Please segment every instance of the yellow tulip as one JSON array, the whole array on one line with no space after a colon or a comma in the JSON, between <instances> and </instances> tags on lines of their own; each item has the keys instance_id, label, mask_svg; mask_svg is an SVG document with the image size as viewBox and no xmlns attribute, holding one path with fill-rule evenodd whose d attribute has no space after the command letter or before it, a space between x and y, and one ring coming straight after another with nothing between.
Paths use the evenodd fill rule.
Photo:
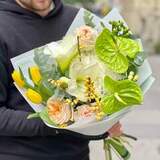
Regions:
<instances>
[{"instance_id":1,"label":"yellow tulip","mask_svg":"<svg viewBox=\"0 0 160 160\"><path fill-rule=\"evenodd\" d=\"M33 103L38 104L42 103L42 99L41 95L37 92L31 89L28 89L26 93L26 97Z\"/></svg>"},{"instance_id":2,"label":"yellow tulip","mask_svg":"<svg viewBox=\"0 0 160 160\"><path fill-rule=\"evenodd\" d=\"M12 73L12 77L14 81L14 83L15 81L17 85L22 88L23 86L24 88L25 83L23 79L22 78L21 73L20 75L20 71L16 70Z\"/></svg>"},{"instance_id":3,"label":"yellow tulip","mask_svg":"<svg viewBox=\"0 0 160 160\"><path fill-rule=\"evenodd\" d=\"M34 84L38 85L38 84L42 77L41 76L40 71L38 66L32 66L34 67L30 67L29 70L31 78L34 83Z\"/></svg>"}]
</instances>

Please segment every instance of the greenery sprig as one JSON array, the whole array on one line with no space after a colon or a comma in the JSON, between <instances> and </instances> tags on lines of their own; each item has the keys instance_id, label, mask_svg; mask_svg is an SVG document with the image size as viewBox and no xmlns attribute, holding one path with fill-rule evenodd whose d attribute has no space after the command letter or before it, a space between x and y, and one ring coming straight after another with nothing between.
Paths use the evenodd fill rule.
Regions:
<instances>
[{"instance_id":1,"label":"greenery sprig","mask_svg":"<svg viewBox=\"0 0 160 160\"><path fill-rule=\"evenodd\" d=\"M95 28L95 25L93 21L94 16L88 11L84 11L84 20L85 24L93 28Z\"/></svg>"},{"instance_id":2,"label":"greenery sprig","mask_svg":"<svg viewBox=\"0 0 160 160\"><path fill-rule=\"evenodd\" d=\"M129 28L125 26L124 22L123 22L119 20L120 21L112 21L108 22L112 25L112 33L116 35L116 36L120 36L128 38L131 37L132 33L131 35L131 32Z\"/></svg>"}]
</instances>

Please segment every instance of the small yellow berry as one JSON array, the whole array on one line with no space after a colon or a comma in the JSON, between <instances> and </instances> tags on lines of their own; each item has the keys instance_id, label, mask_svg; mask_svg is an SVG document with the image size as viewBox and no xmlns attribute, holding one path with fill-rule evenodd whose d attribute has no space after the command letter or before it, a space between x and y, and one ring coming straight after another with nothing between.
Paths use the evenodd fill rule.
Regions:
<instances>
[{"instance_id":1,"label":"small yellow berry","mask_svg":"<svg viewBox=\"0 0 160 160\"><path fill-rule=\"evenodd\" d=\"M72 101L70 99L66 99L66 103L70 104Z\"/></svg>"},{"instance_id":2,"label":"small yellow berry","mask_svg":"<svg viewBox=\"0 0 160 160\"><path fill-rule=\"evenodd\" d=\"M76 98L73 102L75 103L73 104L78 104L79 100L77 99Z\"/></svg>"},{"instance_id":3,"label":"small yellow berry","mask_svg":"<svg viewBox=\"0 0 160 160\"><path fill-rule=\"evenodd\" d=\"M52 80L53 79L48 79L48 82L51 82Z\"/></svg>"},{"instance_id":4,"label":"small yellow berry","mask_svg":"<svg viewBox=\"0 0 160 160\"><path fill-rule=\"evenodd\" d=\"M50 82L51 84L55 84L55 80L51 80Z\"/></svg>"},{"instance_id":5,"label":"small yellow berry","mask_svg":"<svg viewBox=\"0 0 160 160\"><path fill-rule=\"evenodd\" d=\"M74 102L70 102L72 103L69 105L74 106L75 105Z\"/></svg>"},{"instance_id":6,"label":"small yellow berry","mask_svg":"<svg viewBox=\"0 0 160 160\"><path fill-rule=\"evenodd\" d=\"M96 115L96 120L100 121L102 118L101 116Z\"/></svg>"},{"instance_id":7,"label":"small yellow berry","mask_svg":"<svg viewBox=\"0 0 160 160\"><path fill-rule=\"evenodd\" d=\"M103 117L105 114L104 112L100 112L99 115Z\"/></svg>"},{"instance_id":8,"label":"small yellow berry","mask_svg":"<svg viewBox=\"0 0 160 160\"><path fill-rule=\"evenodd\" d=\"M129 75L135 76L133 75L136 74L132 71L130 71Z\"/></svg>"},{"instance_id":9,"label":"small yellow berry","mask_svg":"<svg viewBox=\"0 0 160 160\"><path fill-rule=\"evenodd\" d=\"M62 128L66 128L67 126L67 124L62 124L58 127Z\"/></svg>"},{"instance_id":10,"label":"small yellow berry","mask_svg":"<svg viewBox=\"0 0 160 160\"><path fill-rule=\"evenodd\" d=\"M92 112L93 111L96 111L96 107L91 107Z\"/></svg>"},{"instance_id":11,"label":"small yellow berry","mask_svg":"<svg viewBox=\"0 0 160 160\"><path fill-rule=\"evenodd\" d=\"M133 78L133 75L129 75L128 78L129 80L133 80L134 76Z\"/></svg>"},{"instance_id":12,"label":"small yellow berry","mask_svg":"<svg viewBox=\"0 0 160 160\"><path fill-rule=\"evenodd\" d=\"M99 113L98 111L97 116L101 117L100 112Z\"/></svg>"},{"instance_id":13,"label":"small yellow berry","mask_svg":"<svg viewBox=\"0 0 160 160\"><path fill-rule=\"evenodd\" d=\"M100 109L99 108L99 106L96 106L96 110Z\"/></svg>"},{"instance_id":14,"label":"small yellow berry","mask_svg":"<svg viewBox=\"0 0 160 160\"><path fill-rule=\"evenodd\" d=\"M136 81L138 81L139 77L138 75L135 75L133 80Z\"/></svg>"}]
</instances>

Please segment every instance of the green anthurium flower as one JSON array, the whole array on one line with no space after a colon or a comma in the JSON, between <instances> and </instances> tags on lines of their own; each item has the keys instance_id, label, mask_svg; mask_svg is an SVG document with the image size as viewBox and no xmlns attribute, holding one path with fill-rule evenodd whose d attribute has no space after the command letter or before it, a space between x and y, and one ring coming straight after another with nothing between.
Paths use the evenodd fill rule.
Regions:
<instances>
[{"instance_id":1,"label":"green anthurium flower","mask_svg":"<svg viewBox=\"0 0 160 160\"><path fill-rule=\"evenodd\" d=\"M122 37L113 35L112 31L111 33L106 27L102 32L97 39L96 44L96 53L97 55L100 59L102 61L112 70L118 73L124 73L128 70L129 64L127 57L131 58L135 58L135 57L141 50L140 43L139 45L138 41L127 38Z\"/></svg>"},{"instance_id":2,"label":"green anthurium flower","mask_svg":"<svg viewBox=\"0 0 160 160\"><path fill-rule=\"evenodd\" d=\"M103 107L103 111L107 114L112 114L118 111L119 111L125 107L129 107L129 106L141 104L143 100L143 95L141 90L137 83L133 81L129 80L124 80L118 81L114 80L108 76L106 76L104 80L104 85L107 92L107 95L103 97L102 101Z\"/></svg>"}]
</instances>

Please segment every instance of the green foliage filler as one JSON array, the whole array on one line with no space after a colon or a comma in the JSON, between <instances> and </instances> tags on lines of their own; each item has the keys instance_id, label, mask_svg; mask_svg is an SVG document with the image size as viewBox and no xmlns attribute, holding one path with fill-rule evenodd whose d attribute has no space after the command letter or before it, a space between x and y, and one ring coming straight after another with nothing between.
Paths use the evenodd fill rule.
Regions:
<instances>
[{"instance_id":1,"label":"green foliage filler","mask_svg":"<svg viewBox=\"0 0 160 160\"><path fill-rule=\"evenodd\" d=\"M93 17L89 11L85 11L84 14L84 18L85 24L93 28L95 27L95 24L93 22L94 15Z\"/></svg>"},{"instance_id":2,"label":"green foliage filler","mask_svg":"<svg viewBox=\"0 0 160 160\"><path fill-rule=\"evenodd\" d=\"M42 112L39 112L31 114L27 117L27 119L38 118L39 117L46 123L53 126L56 126L56 124L49 118L48 111L47 107L45 107Z\"/></svg>"},{"instance_id":3,"label":"green foliage filler","mask_svg":"<svg viewBox=\"0 0 160 160\"><path fill-rule=\"evenodd\" d=\"M40 47L42 48L35 49L34 58L35 63L37 64L40 69L41 73L43 77L43 78L50 79L59 79L61 76L56 60L50 55L53 53L49 54L44 54L44 51L45 47Z\"/></svg>"}]
</instances>

